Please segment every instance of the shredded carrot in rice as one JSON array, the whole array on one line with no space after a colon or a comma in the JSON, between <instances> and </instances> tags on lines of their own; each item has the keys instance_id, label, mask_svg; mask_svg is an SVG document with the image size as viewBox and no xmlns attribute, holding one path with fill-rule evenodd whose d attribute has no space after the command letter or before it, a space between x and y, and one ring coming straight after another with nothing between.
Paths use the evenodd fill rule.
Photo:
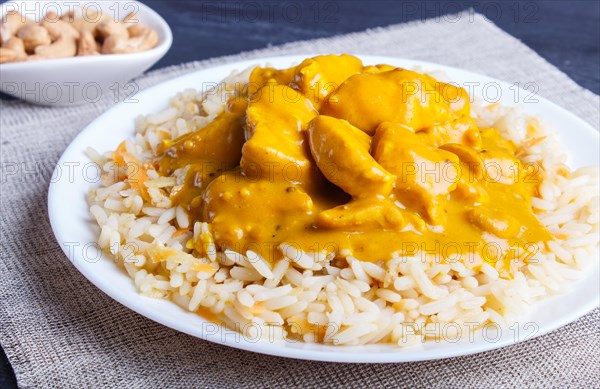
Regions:
<instances>
[{"instance_id":1,"label":"shredded carrot in rice","mask_svg":"<svg viewBox=\"0 0 600 389\"><path fill-rule=\"evenodd\" d=\"M117 165L126 169L129 184L132 188L137 189L144 200L149 202L152 201L145 184L149 179L146 168L140 161L128 152L126 150L126 146L125 142L122 142L113 153L113 160Z\"/></svg>"}]
</instances>

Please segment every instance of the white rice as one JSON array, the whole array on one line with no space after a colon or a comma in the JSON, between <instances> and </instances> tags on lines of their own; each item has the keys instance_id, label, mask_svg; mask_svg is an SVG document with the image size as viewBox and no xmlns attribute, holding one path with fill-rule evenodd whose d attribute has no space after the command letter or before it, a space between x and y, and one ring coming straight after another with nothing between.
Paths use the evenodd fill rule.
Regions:
<instances>
[{"instance_id":1,"label":"white rice","mask_svg":"<svg viewBox=\"0 0 600 389\"><path fill-rule=\"evenodd\" d=\"M319 253L304 252L289 244L279 245L284 258L271 265L254 251L240 253L216 247L207 223L192 224L182 208L171 203L167 193L180 182L183 172L179 171L172 177L160 177L156 171L148 171L150 179L146 184L151 201L145 202L136 188L127 184L125 172L112 162L112 151L102 155L89 148L90 159L99 165L104 173L101 186L91 190L88 197L91 213L100 227L99 245L123 266L140 292L151 297L169 299L192 312L210 312L226 325L238 329L246 325L267 326L277 330L278 338L293 337L308 342L317 342L339 345L355 345L371 343L392 343L403 347L417 344L426 339L454 339L491 323L506 325L528 311L528 307L537 300L566 290L570 282L581 277L586 268L598 259L599 224L598 187L598 168L585 168L568 175L564 166L565 157L553 133L537 119L525 116L519 109L494 105L485 107L476 103L471 110L479 126L496 128L518 145L522 161L538 161L547 174L539 187L540 196L533 199L534 210L541 221L557 238L548 243L551 251L537 253L532 260L513 270L513 278L503 278L493 266L483 263L480 270L473 270L469 260L442 264L422 252L410 258L400 257L381 263L361 262L347 253L338 253L338 259ZM224 108L224 102L219 100L220 93L205 95L187 89L174 97L164 111L136 119L136 135L126 143L127 151L143 162L154 158L158 145L164 137L175 138L209 122ZM208 249L206 258L201 258L186 245L190 239L200 239ZM228 90L248 78L246 72L231 77L220 87ZM541 142L531 140L545 135ZM273 331L258 331L271 336Z\"/></svg>"}]
</instances>

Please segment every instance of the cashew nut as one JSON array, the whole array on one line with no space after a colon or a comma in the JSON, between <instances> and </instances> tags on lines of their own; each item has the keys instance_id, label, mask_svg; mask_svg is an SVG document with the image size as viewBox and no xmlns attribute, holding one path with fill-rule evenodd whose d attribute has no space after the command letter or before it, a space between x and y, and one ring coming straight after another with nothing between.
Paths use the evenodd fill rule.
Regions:
<instances>
[{"instance_id":1,"label":"cashew nut","mask_svg":"<svg viewBox=\"0 0 600 389\"><path fill-rule=\"evenodd\" d=\"M125 17L122 22L123 23L136 23L137 21L136 17L136 13L134 12L132 12L125 16Z\"/></svg>"},{"instance_id":2,"label":"cashew nut","mask_svg":"<svg viewBox=\"0 0 600 389\"><path fill-rule=\"evenodd\" d=\"M69 21L74 28L80 32L85 30L90 31L93 35L97 35L97 26L109 18L108 14L95 11L86 14L85 18L82 16L69 19Z\"/></svg>"},{"instance_id":3,"label":"cashew nut","mask_svg":"<svg viewBox=\"0 0 600 389\"><path fill-rule=\"evenodd\" d=\"M20 28L32 22L21 14L15 11L10 11L1 18L0 23L0 40L3 44L6 42L17 33Z\"/></svg>"},{"instance_id":4,"label":"cashew nut","mask_svg":"<svg viewBox=\"0 0 600 389\"><path fill-rule=\"evenodd\" d=\"M77 40L80 34L77 30L68 23L59 19L53 20L55 21L45 20L41 23L45 27L53 41L51 44L37 46L34 51L36 55L47 58L62 58L75 56L77 52Z\"/></svg>"},{"instance_id":5,"label":"cashew nut","mask_svg":"<svg viewBox=\"0 0 600 389\"><path fill-rule=\"evenodd\" d=\"M8 41L4 43L4 46L0 48L0 63L15 62L24 61L27 57L27 53L25 52L24 45L22 40L16 37L11 37Z\"/></svg>"},{"instance_id":6,"label":"cashew nut","mask_svg":"<svg viewBox=\"0 0 600 389\"><path fill-rule=\"evenodd\" d=\"M122 36L109 36L104 42L102 49L102 54L111 54L134 53L148 50L154 48L158 42L158 34L153 30L149 28L137 25L132 25L128 30L131 37L129 39Z\"/></svg>"},{"instance_id":7,"label":"cashew nut","mask_svg":"<svg viewBox=\"0 0 600 389\"><path fill-rule=\"evenodd\" d=\"M0 47L0 64L8 63L13 62L18 62L18 59L17 55L14 50L8 49L4 47Z\"/></svg>"},{"instance_id":8,"label":"cashew nut","mask_svg":"<svg viewBox=\"0 0 600 389\"><path fill-rule=\"evenodd\" d=\"M97 29L99 34L102 38L106 39L111 36L118 37L123 37L128 38L129 34L127 28L127 26L120 22L111 19L107 19L98 24Z\"/></svg>"},{"instance_id":9,"label":"cashew nut","mask_svg":"<svg viewBox=\"0 0 600 389\"><path fill-rule=\"evenodd\" d=\"M42 20L43 22L47 22L54 23L62 19L57 15L57 13L53 11L50 11L44 16Z\"/></svg>"},{"instance_id":10,"label":"cashew nut","mask_svg":"<svg viewBox=\"0 0 600 389\"><path fill-rule=\"evenodd\" d=\"M78 42L77 55L80 56L99 55L100 53L98 50L97 43L92 33L86 30L82 30L80 33L80 38Z\"/></svg>"},{"instance_id":11,"label":"cashew nut","mask_svg":"<svg viewBox=\"0 0 600 389\"><path fill-rule=\"evenodd\" d=\"M146 27L139 25L135 24L128 27L128 31L129 37L138 37L146 35L148 35L152 30Z\"/></svg>"},{"instance_id":12,"label":"cashew nut","mask_svg":"<svg viewBox=\"0 0 600 389\"><path fill-rule=\"evenodd\" d=\"M51 42L51 38L47 30L43 27L39 25L35 24L29 24L21 28L20 28L17 34L17 37L23 40L24 45L26 52L33 52L36 47L42 45L49 45Z\"/></svg>"},{"instance_id":13,"label":"cashew nut","mask_svg":"<svg viewBox=\"0 0 600 389\"><path fill-rule=\"evenodd\" d=\"M46 58L62 58L75 56L77 52L77 45L76 41L73 37L69 36L60 36L56 41L49 45L45 45L36 47L34 51L36 55Z\"/></svg>"},{"instance_id":14,"label":"cashew nut","mask_svg":"<svg viewBox=\"0 0 600 389\"><path fill-rule=\"evenodd\" d=\"M40 61L46 59L48 59L47 58L37 55L29 55L26 60L28 62Z\"/></svg>"},{"instance_id":15,"label":"cashew nut","mask_svg":"<svg viewBox=\"0 0 600 389\"><path fill-rule=\"evenodd\" d=\"M67 22L72 23L75 19L75 15L74 11L70 11L70 12L64 14L60 16L60 19Z\"/></svg>"},{"instance_id":16,"label":"cashew nut","mask_svg":"<svg viewBox=\"0 0 600 389\"><path fill-rule=\"evenodd\" d=\"M62 20L48 21L50 20L43 20L42 25L48 32L53 41L57 40L61 37L70 37L78 40L80 34L71 24Z\"/></svg>"},{"instance_id":17,"label":"cashew nut","mask_svg":"<svg viewBox=\"0 0 600 389\"><path fill-rule=\"evenodd\" d=\"M27 54L24 49L23 42L19 38L13 37L7 41L3 47L0 47L0 63L18 62L26 60Z\"/></svg>"}]
</instances>

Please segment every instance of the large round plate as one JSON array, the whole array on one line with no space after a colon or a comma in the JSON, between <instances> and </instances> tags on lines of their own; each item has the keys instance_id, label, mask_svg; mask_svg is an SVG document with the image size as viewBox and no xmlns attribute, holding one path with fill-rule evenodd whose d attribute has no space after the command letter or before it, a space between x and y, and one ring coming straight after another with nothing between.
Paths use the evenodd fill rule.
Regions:
<instances>
[{"instance_id":1,"label":"large round plate","mask_svg":"<svg viewBox=\"0 0 600 389\"><path fill-rule=\"evenodd\" d=\"M101 115L76 137L61 157L49 189L48 202L50 220L57 240L75 267L96 286L115 300L144 316L171 328L206 340L241 349L283 357L338 362L361 362L372 363L429 360L471 354L506 346L544 334L575 320L599 305L598 265L594 268L566 294L550 298L534 305L529 316L509 328L498 329L493 327L456 342L427 342L418 347L402 348L386 345L347 347L305 344L301 342L257 340L222 328L195 314L185 311L170 301L152 299L138 294L131 279L108 257L94 249L99 231L89 214L85 198L90 187L98 184L96 172L84 152L89 145L102 152L115 149L122 140L134 133L134 120L137 115L157 112L167 106L169 98L179 91L189 88L201 89L203 84L218 82L235 70L242 70L249 66L270 64L282 68L298 63L307 56L287 56L240 62L198 71L157 85L136 95L137 103L121 103ZM564 109L538 96L529 96L527 91L521 90L517 99L526 113L542 117L559 131L562 145L570 152L569 165L573 168L599 164L599 133L582 120ZM502 94L499 100L502 104L515 105L515 88L509 84L481 75L437 64L389 57L360 56L365 64L386 63L405 68L420 66L426 71L439 70L446 72L452 80L461 84L467 82L478 83L479 87L474 89L475 95L487 94L488 100L495 97L499 87Z\"/></svg>"}]
</instances>

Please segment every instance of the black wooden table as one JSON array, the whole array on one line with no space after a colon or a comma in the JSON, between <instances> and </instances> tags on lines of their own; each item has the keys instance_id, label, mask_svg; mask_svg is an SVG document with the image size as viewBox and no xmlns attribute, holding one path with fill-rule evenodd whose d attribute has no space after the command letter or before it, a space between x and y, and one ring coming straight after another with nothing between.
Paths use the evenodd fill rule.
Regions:
<instances>
[{"instance_id":1,"label":"black wooden table","mask_svg":"<svg viewBox=\"0 0 600 389\"><path fill-rule=\"evenodd\" d=\"M310 39L363 30L369 28L434 17L459 11L470 7L485 15L499 26L525 43L584 87L595 93L600 94L600 0L524 0L518 1L468 0L418 1L414 0L338 1L327 0L265 1L233 1L229 2L189 0L146 0L148 4L163 16L170 25L174 35L174 42L170 51L154 68L229 54L292 41ZM14 375L3 351L0 356L0 388L11 388L16 386Z\"/></svg>"}]
</instances>

